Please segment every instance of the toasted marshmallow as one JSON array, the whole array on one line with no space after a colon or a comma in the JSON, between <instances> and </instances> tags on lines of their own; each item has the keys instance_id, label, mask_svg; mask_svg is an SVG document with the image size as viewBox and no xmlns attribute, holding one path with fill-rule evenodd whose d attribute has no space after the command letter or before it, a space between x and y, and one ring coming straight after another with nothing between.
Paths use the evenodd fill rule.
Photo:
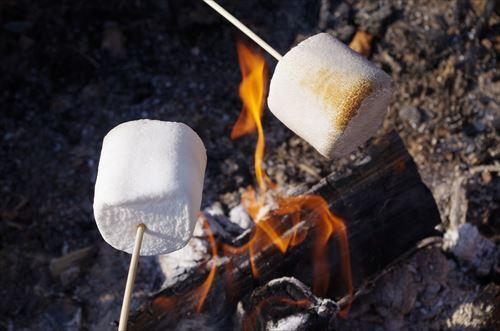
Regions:
<instances>
[{"instance_id":1,"label":"toasted marshmallow","mask_svg":"<svg viewBox=\"0 0 500 331\"><path fill-rule=\"evenodd\" d=\"M353 151L376 133L382 122L388 109L391 95L391 78L383 71L344 44L328 34L322 33L305 40L288 52L277 65L270 84L268 106L275 116L294 132L314 147L319 153L328 158L341 157Z\"/></svg>"}]
</instances>

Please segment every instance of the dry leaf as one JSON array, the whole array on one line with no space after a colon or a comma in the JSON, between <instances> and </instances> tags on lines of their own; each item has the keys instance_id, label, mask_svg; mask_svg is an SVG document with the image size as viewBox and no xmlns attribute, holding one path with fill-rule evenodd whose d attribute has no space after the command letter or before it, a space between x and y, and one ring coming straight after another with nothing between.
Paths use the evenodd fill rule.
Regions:
<instances>
[{"instance_id":1,"label":"dry leaf","mask_svg":"<svg viewBox=\"0 0 500 331\"><path fill-rule=\"evenodd\" d=\"M357 31L355 35L349 45L350 48L364 56L367 57L370 55L371 51L371 43L373 39L373 37L370 33L363 31Z\"/></svg>"}]
</instances>

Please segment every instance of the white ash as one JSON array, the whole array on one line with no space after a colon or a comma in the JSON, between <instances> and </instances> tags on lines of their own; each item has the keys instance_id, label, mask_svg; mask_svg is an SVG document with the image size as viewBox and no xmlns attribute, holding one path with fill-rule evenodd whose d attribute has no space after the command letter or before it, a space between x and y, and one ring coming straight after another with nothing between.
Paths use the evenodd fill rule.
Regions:
<instances>
[{"instance_id":1,"label":"white ash","mask_svg":"<svg viewBox=\"0 0 500 331\"><path fill-rule=\"evenodd\" d=\"M216 201L208 207L204 209L204 213L210 215L215 216L220 215L224 215L223 207L221 203L217 201Z\"/></svg>"},{"instance_id":2,"label":"white ash","mask_svg":"<svg viewBox=\"0 0 500 331\"><path fill-rule=\"evenodd\" d=\"M498 205L495 198L494 180L500 171L500 164L497 163L492 165L478 166L463 170L456 169L448 176L440 179L439 183L435 183L430 186L439 208L442 219L446 221L441 228L452 229L456 229L461 225L470 222L476 224L481 221L482 213L486 210L490 211L496 209ZM478 203L482 205L482 210L477 208Z\"/></svg>"},{"instance_id":3,"label":"white ash","mask_svg":"<svg viewBox=\"0 0 500 331\"><path fill-rule=\"evenodd\" d=\"M458 307L453 313L451 317L446 320L446 325L449 329L454 330L481 330L485 329L483 321L488 320L494 313L495 309L495 305L490 303L485 303L478 301L480 302L465 302Z\"/></svg>"},{"instance_id":4,"label":"white ash","mask_svg":"<svg viewBox=\"0 0 500 331\"><path fill-rule=\"evenodd\" d=\"M277 321L276 322L272 321L268 321L266 326L266 330L272 331L295 330L302 330L305 326L309 324L308 322L310 318L309 314L302 313L298 313L284 318Z\"/></svg>"},{"instance_id":5,"label":"white ash","mask_svg":"<svg viewBox=\"0 0 500 331\"><path fill-rule=\"evenodd\" d=\"M192 237L186 246L177 251L167 254L158 257L158 262L165 278L163 288L172 286L175 284L184 280L194 273L205 264L207 268L211 267L210 261L213 257L208 239L208 235L203 224L207 221L212 235L213 235L217 242L223 242L230 243L241 235L245 231L240 226L232 222L223 214L222 209L217 208L217 203L209 208L205 209L203 214L198 218ZM214 263L219 266L222 263L222 259L217 259Z\"/></svg>"},{"instance_id":6,"label":"white ash","mask_svg":"<svg viewBox=\"0 0 500 331\"><path fill-rule=\"evenodd\" d=\"M159 256L157 260L165 279L162 288L169 287L188 278L191 275L204 263L212 256L209 254L210 249L203 226L204 218L199 217L192 237L186 246L177 251L167 254Z\"/></svg>"},{"instance_id":7,"label":"white ash","mask_svg":"<svg viewBox=\"0 0 500 331\"><path fill-rule=\"evenodd\" d=\"M198 267L209 258L208 252L209 248L207 246L205 241L197 237L193 237L186 246L179 250L168 254L159 256L158 259L158 263L165 277L165 280L162 287L168 287L173 285L188 278L195 270Z\"/></svg>"},{"instance_id":8,"label":"white ash","mask_svg":"<svg viewBox=\"0 0 500 331\"><path fill-rule=\"evenodd\" d=\"M204 209L203 214L202 221L206 221L209 223L212 234L216 237L222 238L226 242L231 242L235 238L245 231L247 228L243 227L244 223L240 224L229 218L225 216L222 206L218 201L210 206ZM205 236L206 234L202 228L202 227L197 228L198 230L195 229L194 235L201 236Z\"/></svg>"},{"instance_id":9,"label":"white ash","mask_svg":"<svg viewBox=\"0 0 500 331\"><path fill-rule=\"evenodd\" d=\"M238 224L233 222L223 214L211 214L208 212L204 212L203 220L208 222L211 232L216 238L223 242L230 243L237 237L242 234L246 230Z\"/></svg>"},{"instance_id":10,"label":"white ash","mask_svg":"<svg viewBox=\"0 0 500 331\"><path fill-rule=\"evenodd\" d=\"M229 213L229 220L234 223L241 227L241 228L246 230L247 229L251 228L253 226L253 222L251 218L244 207L241 204L231 209Z\"/></svg>"},{"instance_id":11,"label":"white ash","mask_svg":"<svg viewBox=\"0 0 500 331\"><path fill-rule=\"evenodd\" d=\"M490 327L490 322L495 316L491 310L484 310L478 313L477 307L490 307L498 301L499 286L491 283L485 287L478 285L476 277L468 273L464 273L453 259L447 259L442 250L436 247L430 247L419 251L409 259L394 267L370 284L366 291L362 291L355 301L347 318L334 320L336 330L443 330L451 329L456 330L470 330L469 326L474 325L478 327L473 330L482 328L486 330L495 329Z\"/></svg>"},{"instance_id":12,"label":"white ash","mask_svg":"<svg viewBox=\"0 0 500 331\"><path fill-rule=\"evenodd\" d=\"M468 223L460 225L457 229L451 229L446 232L444 236L443 247L444 250L451 253L465 266L469 268L473 268L479 276L484 276L488 275L497 262L499 254L494 243L480 234L476 227Z\"/></svg>"}]
</instances>

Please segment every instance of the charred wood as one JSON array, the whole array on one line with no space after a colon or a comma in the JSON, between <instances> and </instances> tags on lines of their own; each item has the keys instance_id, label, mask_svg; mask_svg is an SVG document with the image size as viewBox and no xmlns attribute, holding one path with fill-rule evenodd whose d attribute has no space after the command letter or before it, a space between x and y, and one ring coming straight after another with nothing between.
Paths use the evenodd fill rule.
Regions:
<instances>
[{"instance_id":1,"label":"charred wood","mask_svg":"<svg viewBox=\"0 0 500 331\"><path fill-rule=\"evenodd\" d=\"M307 193L322 196L328 203L333 212L344 219L348 230L353 282L357 288L412 248L422 239L435 234L434 227L440 222L439 213L432 194L422 181L415 164L397 133L393 132L378 139L367 152L369 160L361 165L350 168L346 175L340 176L333 174L323 179ZM250 262L245 254L200 261L196 271L171 283L131 317L129 326L130 330L161 330L174 328L182 320L203 316L204 322L210 325L221 326L231 322L237 302L251 294L254 289L275 278L293 275L308 285L311 280L310 268L312 239L306 238L301 244L290 249L284 255L272 245L267 246L254 256L254 263L259 266L259 278L252 277ZM212 263L217 264L201 315L195 311L200 303L199 289L207 279ZM341 298L345 293L339 273L333 272L329 294L330 298ZM340 258L334 238L329 248L332 270L340 270ZM306 217L292 229L286 229L282 232L310 233L313 226ZM221 231L221 235L214 235L219 246L231 237ZM220 218L207 216L209 222L224 223ZM247 232L243 231L233 241L243 241ZM198 240L207 241L201 236Z\"/></svg>"}]
</instances>

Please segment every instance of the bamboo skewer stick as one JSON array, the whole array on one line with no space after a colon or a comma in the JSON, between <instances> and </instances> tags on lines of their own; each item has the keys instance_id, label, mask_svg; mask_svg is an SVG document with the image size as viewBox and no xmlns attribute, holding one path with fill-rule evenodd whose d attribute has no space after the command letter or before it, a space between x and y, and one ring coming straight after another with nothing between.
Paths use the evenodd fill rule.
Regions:
<instances>
[{"instance_id":1,"label":"bamboo skewer stick","mask_svg":"<svg viewBox=\"0 0 500 331\"><path fill-rule=\"evenodd\" d=\"M257 35L250 29L239 20L222 7L216 2L212 0L203 0L203 1L221 15L250 38L277 60L280 61L283 57L282 55L262 39Z\"/></svg>"},{"instance_id":2,"label":"bamboo skewer stick","mask_svg":"<svg viewBox=\"0 0 500 331\"><path fill-rule=\"evenodd\" d=\"M130 308L130 304L137 271L138 264L142 242L143 237L146 227L143 223L137 226L136 236L135 240L133 253L131 259L129 270L127 278L125 290L124 297L121 310L118 331L127 331L127 326Z\"/></svg>"}]
</instances>

